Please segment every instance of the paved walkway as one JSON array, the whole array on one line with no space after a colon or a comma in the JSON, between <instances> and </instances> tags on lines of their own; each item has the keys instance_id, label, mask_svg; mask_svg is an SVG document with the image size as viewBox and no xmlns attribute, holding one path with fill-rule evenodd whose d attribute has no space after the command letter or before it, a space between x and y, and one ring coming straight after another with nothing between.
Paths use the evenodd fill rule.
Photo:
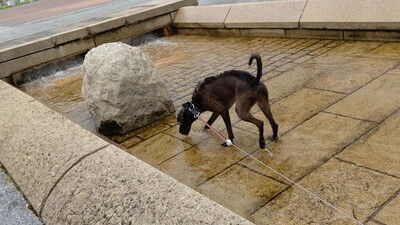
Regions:
<instances>
[{"instance_id":1,"label":"paved walkway","mask_svg":"<svg viewBox=\"0 0 400 225\"><path fill-rule=\"evenodd\" d=\"M31 3L26 5L4 10L0 14L0 43L12 40L30 35L48 31L57 28L90 19L109 14L137 6L150 1L148 0L90 0L78 1L58 0L54 1L50 0L43 0Z\"/></svg>"},{"instance_id":2,"label":"paved walkway","mask_svg":"<svg viewBox=\"0 0 400 225\"><path fill-rule=\"evenodd\" d=\"M38 225L42 224L38 218L27 208L27 204L18 191L1 168L1 164L0 167L0 224L5 225Z\"/></svg>"},{"instance_id":3,"label":"paved walkway","mask_svg":"<svg viewBox=\"0 0 400 225\"><path fill-rule=\"evenodd\" d=\"M229 38L179 35L161 39L141 47L150 55L166 82L167 86L177 108L190 98L195 84L205 77L230 69L238 69L255 72L255 68L246 66L250 53L257 52L263 57L263 80L269 89L273 113L280 127L280 141L268 145L274 156L270 157L266 151L258 149L257 132L253 125L239 120L232 109L231 118L234 125L235 143L253 156L326 199L358 220L369 224L400 224L400 218L398 213L400 185L400 87L400 43L332 41L326 40L258 38ZM127 151L237 213L259 224L355 224L351 221L235 149L220 147L220 140L213 133L200 131L203 126L200 122L196 122L189 136L183 136L178 133L178 126L173 116L140 130L121 136L110 137ZM23 85L22 89L83 126L93 130L91 119L80 93L82 76L73 71L71 75L51 80L43 86L39 82ZM255 107L253 111L255 117L265 120L265 134L270 135L270 127L264 115ZM219 129L225 129L222 120L218 119L214 126ZM205 112L201 117L207 119L210 114Z\"/></svg>"}]
</instances>

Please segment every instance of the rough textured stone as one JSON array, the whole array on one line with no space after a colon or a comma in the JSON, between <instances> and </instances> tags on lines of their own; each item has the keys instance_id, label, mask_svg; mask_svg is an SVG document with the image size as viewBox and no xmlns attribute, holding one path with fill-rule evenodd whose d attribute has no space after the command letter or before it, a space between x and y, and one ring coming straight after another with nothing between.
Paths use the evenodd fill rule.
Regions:
<instances>
[{"instance_id":1,"label":"rough textured stone","mask_svg":"<svg viewBox=\"0 0 400 225\"><path fill-rule=\"evenodd\" d=\"M150 60L140 49L121 43L109 43L93 49L86 55L83 67L84 79L83 90L83 94L89 106L89 110L95 121L96 126L101 133L109 134L116 133L124 133L128 131L142 127L173 112L174 108L172 102L169 98L164 82L157 74L156 70Z\"/></svg>"},{"instance_id":2,"label":"rough textured stone","mask_svg":"<svg viewBox=\"0 0 400 225\"><path fill-rule=\"evenodd\" d=\"M363 221L376 209L390 197L394 194L400 184L400 180L395 178L349 164L332 159L299 182L303 186L325 199L330 203L341 209L358 220ZM334 210L319 200L297 187L293 187L279 196L255 213L253 217L256 224L319 224L342 225L355 225L353 221Z\"/></svg>"},{"instance_id":3,"label":"rough textured stone","mask_svg":"<svg viewBox=\"0 0 400 225\"><path fill-rule=\"evenodd\" d=\"M10 174L30 201L35 210L38 212L41 206L43 201L57 181L68 168L83 156L99 148L107 145L108 143L93 135L54 111L35 101L29 96L12 87L0 81L0 112L1 116L0 121L0 160L10 173Z\"/></svg>"},{"instance_id":4,"label":"rough textured stone","mask_svg":"<svg viewBox=\"0 0 400 225\"><path fill-rule=\"evenodd\" d=\"M400 112L397 112L384 121L378 128L370 132L364 138L353 144L346 149L340 154L337 156L341 159L348 161L370 168L381 171L400 177L400 150L399 152L400 144Z\"/></svg>"},{"instance_id":5,"label":"rough textured stone","mask_svg":"<svg viewBox=\"0 0 400 225\"><path fill-rule=\"evenodd\" d=\"M121 224L125 223L138 224L209 224L213 223L220 224L252 224L242 218L161 172L113 146L110 146L86 158L68 172L53 191L45 205L42 216L44 223L49 224Z\"/></svg>"}]
</instances>

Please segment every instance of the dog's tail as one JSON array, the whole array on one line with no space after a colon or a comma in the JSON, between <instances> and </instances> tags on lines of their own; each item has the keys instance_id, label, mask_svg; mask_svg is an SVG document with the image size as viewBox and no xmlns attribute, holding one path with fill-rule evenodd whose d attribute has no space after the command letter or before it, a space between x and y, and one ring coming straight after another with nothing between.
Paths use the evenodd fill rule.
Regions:
<instances>
[{"instance_id":1,"label":"dog's tail","mask_svg":"<svg viewBox=\"0 0 400 225\"><path fill-rule=\"evenodd\" d=\"M261 58L259 54L252 54L249 60L249 66L251 65L254 59L256 59L257 65L257 76L255 80L254 81L254 85L259 83L262 76L262 63Z\"/></svg>"}]
</instances>

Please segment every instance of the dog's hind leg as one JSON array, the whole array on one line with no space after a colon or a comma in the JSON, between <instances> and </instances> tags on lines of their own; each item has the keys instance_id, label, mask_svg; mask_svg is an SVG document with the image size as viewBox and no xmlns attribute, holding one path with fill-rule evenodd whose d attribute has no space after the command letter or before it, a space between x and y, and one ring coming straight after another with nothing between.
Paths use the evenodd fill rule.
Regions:
<instances>
[{"instance_id":1,"label":"dog's hind leg","mask_svg":"<svg viewBox=\"0 0 400 225\"><path fill-rule=\"evenodd\" d=\"M268 99L268 95L263 95L265 96L259 96L257 102L259 107L267 118L271 126L273 133L272 138L270 135L268 138L269 140L274 141L278 140L278 125L274 119L271 111Z\"/></svg>"},{"instance_id":2,"label":"dog's hind leg","mask_svg":"<svg viewBox=\"0 0 400 225\"><path fill-rule=\"evenodd\" d=\"M209 125L211 126L220 115L219 113L213 112L208 121L207 120L208 125ZM207 126L205 126L204 129L205 130L209 129L209 127Z\"/></svg>"},{"instance_id":3,"label":"dog's hind leg","mask_svg":"<svg viewBox=\"0 0 400 225\"><path fill-rule=\"evenodd\" d=\"M240 119L244 120L244 121L252 123L257 126L257 127L259 131L259 144L261 149L264 149L265 147L264 130L263 125L264 127L264 122L253 117L253 116L250 111L250 110L255 103L255 100L247 98L244 98L237 102L235 110Z\"/></svg>"}]
</instances>

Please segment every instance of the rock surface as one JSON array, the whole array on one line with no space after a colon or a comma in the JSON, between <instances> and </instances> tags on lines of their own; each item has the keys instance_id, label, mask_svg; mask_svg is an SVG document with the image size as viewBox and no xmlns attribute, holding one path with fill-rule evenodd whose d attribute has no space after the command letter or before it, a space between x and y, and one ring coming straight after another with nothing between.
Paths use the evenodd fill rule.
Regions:
<instances>
[{"instance_id":1,"label":"rock surface","mask_svg":"<svg viewBox=\"0 0 400 225\"><path fill-rule=\"evenodd\" d=\"M108 43L92 49L87 54L83 66L84 81L83 84L83 95L89 106L90 112L95 121L96 127L99 132L107 135L111 134L122 133L142 127L154 121L166 116L174 111L173 104L169 97L163 80L157 74L156 70L148 57L138 48L121 43Z\"/></svg>"}]
</instances>

